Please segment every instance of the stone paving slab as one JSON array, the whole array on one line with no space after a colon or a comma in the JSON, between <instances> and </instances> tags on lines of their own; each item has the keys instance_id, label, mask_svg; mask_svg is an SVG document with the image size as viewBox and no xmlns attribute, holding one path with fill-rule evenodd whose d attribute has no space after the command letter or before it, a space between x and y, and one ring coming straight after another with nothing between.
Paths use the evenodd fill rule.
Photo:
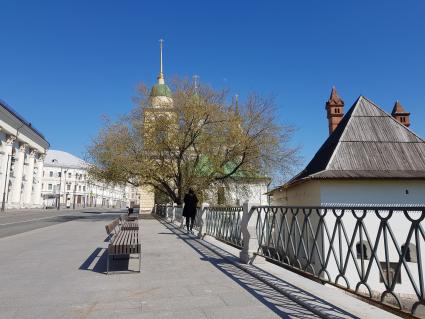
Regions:
<instances>
[{"instance_id":1,"label":"stone paving slab","mask_svg":"<svg viewBox=\"0 0 425 319\"><path fill-rule=\"evenodd\" d=\"M306 310L210 251L187 243L198 241L190 236L182 237L176 235L156 220L141 220L142 266L141 273L125 271L138 269L138 258L113 261L114 269L127 272L118 272L108 276L104 274L106 267L105 217L99 214L99 218L82 219L43 228L0 239L0 252L2 259L0 266L0 306L2 319L51 318L181 318L304 318L317 318L317 316Z\"/></svg>"}]
</instances>

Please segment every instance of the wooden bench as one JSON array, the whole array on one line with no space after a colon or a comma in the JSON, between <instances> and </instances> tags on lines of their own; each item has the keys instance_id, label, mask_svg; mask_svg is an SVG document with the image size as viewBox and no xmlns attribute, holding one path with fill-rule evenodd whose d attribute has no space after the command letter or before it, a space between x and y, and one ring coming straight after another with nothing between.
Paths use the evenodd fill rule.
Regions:
<instances>
[{"instance_id":1,"label":"wooden bench","mask_svg":"<svg viewBox=\"0 0 425 319\"><path fill-rule=\"evenodd\" d=\"M139 225L137 221L124 221L121 225L121 230L139 230Z\"/></svg>"},{"instance_id":2,"label":"wooden bench","mask_svg":"<svg viewBox=\"0 0 425 319\"><path fill-rule=\"evenodd\" d=\"M139 228L137 222L128 222L124 221L120 227L119 219L117 218L112 221L111 223L106 225L105 227L110 240L108 245L107 268L107 274L109 274L109 268L110 256L125 255L138 254L139 262L139 273L141 269L141 246L139 242Z\"/></svg>"},{"instance_id":3,"label":"wooden bench","mask_svg":"<svg viewBox=\"0 0 425 319\"><path fill-rule=\"evenodd\" d=\"M120 222L118 218L116 219L115 219L110 223L106 225L105 226L106 231L110 239L115 235L117 234L119 230L119 226Z\"/></svg>"}]
</instances>

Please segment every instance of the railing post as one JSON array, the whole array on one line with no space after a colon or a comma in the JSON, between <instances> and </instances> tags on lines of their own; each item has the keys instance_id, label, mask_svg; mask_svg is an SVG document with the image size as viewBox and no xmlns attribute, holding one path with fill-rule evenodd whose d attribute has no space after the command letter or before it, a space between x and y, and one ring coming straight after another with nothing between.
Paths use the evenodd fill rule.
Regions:
<instances>
[{"instance_id":1,"label":"railing post","mask_svg":"<svg viewBox=\"0 0 425 319\"><path fill-rule=\"evenodd\" d=\"M256 229L258 214L254 214L253 215L254 211L248 201L243 204L243 213L241 223L241 230L243 238L243 247L240 253L240 261L243 263L250 264L254 263L254 258L256 263L260 263L265 261L264 257L258 256L256 254L259 248Z\"/></svg>"},{"instance_id":2,"label":"railing post","mask_svg":"<svg viewBox=\"0 0 425 319\"><path fill-rule=\"evenodd\" d=\"M206 232L206 211L209 206L209 204L207 203L202 203L201 208L199 219L200 224L199 225L198 238L203 238L203 237Z\"/></svg>"},{"instance_id":3,"label":"railing post","mask_svg":"<svg viewBox=\"0 0 425 319\"><path fill-rule=\"evenodd\" d=\"M172 218L171 222L174 223L175 217L175 211L176 207L175 209L175 204L173 201L172 208Z\"/></svg>"},{"instance_id":4,"label":"railing post","mask_svg":"<svg viewBox=\"0 0 425 319\"><path fill-rule=\"evenodd\" d=\"M181 209L180 213L181 219L181 221L180 228L184 229L185 221L185 217L182 216L185 204L183 203L181 206L180 210Z\"/></svg>"}]
</instances>

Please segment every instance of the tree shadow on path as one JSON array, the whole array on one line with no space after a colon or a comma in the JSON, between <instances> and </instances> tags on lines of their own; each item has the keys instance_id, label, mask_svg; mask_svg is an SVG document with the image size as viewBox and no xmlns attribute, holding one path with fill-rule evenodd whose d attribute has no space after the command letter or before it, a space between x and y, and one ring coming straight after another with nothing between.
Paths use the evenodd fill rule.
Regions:
<instances>
[{"instance_id":1,"label":"tree shadow on path","mask_svg":"<svg viewBox=\"0 0 425 319\"><path fill-rule=\"evenodd\" d=\"M223 273L238 284L271 310L282 318L320 318L320 317L282 294L271 286L256 278L219 255L215 250L219 250L221 254L226 252L210 243L204 242L191 235L186 234L176 226L163 220L158 220L170 231L187 244L202 256L202 260L208 261ZM326 313L326 317L338 319L342 318L359 319L359 318L317 297L274 276L263 271L257 267L250 265L258 271L268 275L273 281L273 285L276 281L280 281L291 289L296 289L298 293L302 293L303 297L314 303L317 309L321 309L320 314Z\"/></svg>"}]
</instances>

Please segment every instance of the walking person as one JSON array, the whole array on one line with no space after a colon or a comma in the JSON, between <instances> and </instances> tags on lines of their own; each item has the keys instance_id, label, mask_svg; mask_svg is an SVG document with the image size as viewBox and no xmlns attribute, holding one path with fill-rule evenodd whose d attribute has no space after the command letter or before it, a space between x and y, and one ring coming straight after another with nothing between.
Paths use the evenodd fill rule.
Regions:
<instances>
[{"instance_id":1,"label":"walking person","mask_svg":"<svg viewBox=\"0 0 425 319\"><path fill-rule=\"evenodd\" d=\"M185 195L184 200L184 204L183 215L186 219L186 225L187 231L193 233L193 227L196 216L197 210L197 206L198 200L195 193L192 188L189 188L188 193Z\"/></svg>"}]
</instances>

